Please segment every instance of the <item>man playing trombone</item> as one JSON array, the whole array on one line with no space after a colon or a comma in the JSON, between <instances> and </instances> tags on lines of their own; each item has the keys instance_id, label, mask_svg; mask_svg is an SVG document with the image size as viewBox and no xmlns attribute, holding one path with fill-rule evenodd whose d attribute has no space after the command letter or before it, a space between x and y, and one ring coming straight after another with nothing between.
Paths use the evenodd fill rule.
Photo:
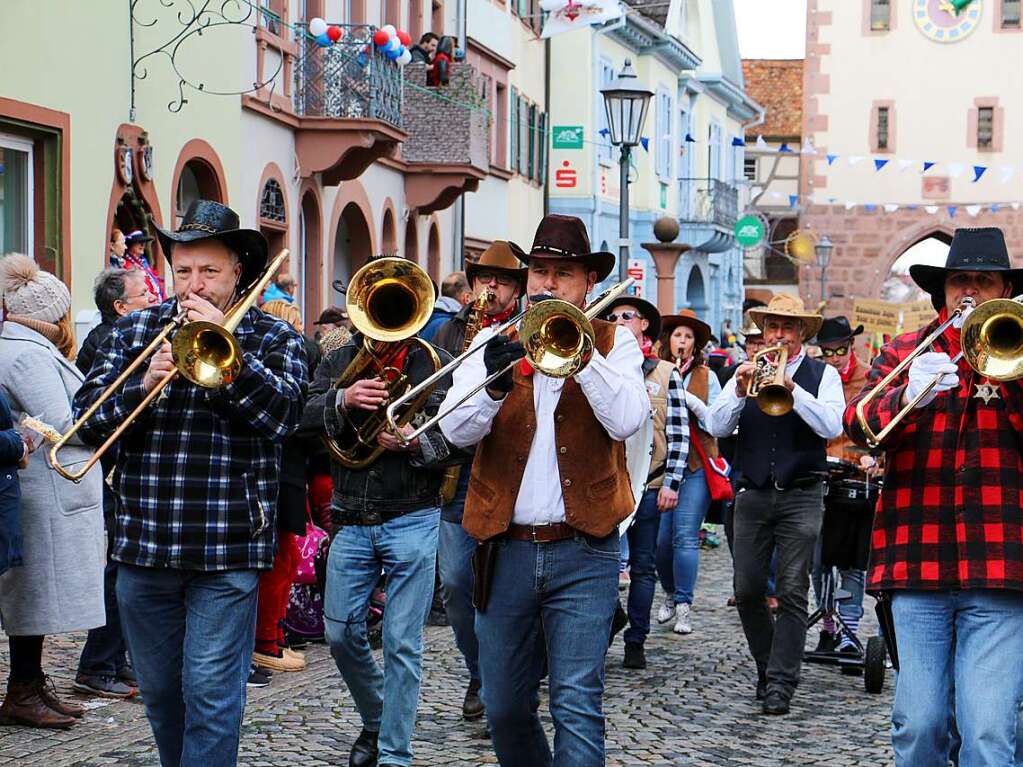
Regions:
<instances>
[{"instance_id":1,"label":"man playing trombone","mask_svg":"<svg viewBox=\"0 0 1023 767\"><path fill-rule=\"evenodd\" d=\"M234 765L236 758L254 637L258 574L273 564L280 442L298 426L305 390L306 366L303 339L285 323L250 308L235 329L244 360L235 380L219 388L202 388L177 375L120 440L113 477L117 502L112 559L119 563L116 591L123 629L163 765ZM200 200L190 205L178 232L157 230L172 271L175 298L120 319L113 327L74 402L75 416L101 397L122 371L185 309L188 322L205 320L219 326L242 290L265 277L268 244L259 232L240 228L237 213L218 203ZM177 371L169 343L165 344L82 424L82 438L98 445L131 415L147 394Z\"/></svg>"},{"instance_id":2,"label":"man playing trombone","mask_svg":"<svg viewBox=\"0 0 1023 767\"><path fill-rule=\"evenodd\" d=\"M803 343L815 335L823 318L804 309L800 298L780 293L767 306L749 310L750 317L762 330L766 349L759 354L774 360L767 365L769 382L759 380L764 373L756 361L742 363L710 408L706 420L714 437L728 437L738 425L735 465L741 476L734 505L734 582L736 603L750 650L757 667L756 699L762 700L764 714L786 715L800 675L806 630L809 572L823 516L823 480L827 477L826 441L841 434L844 399L840 376L835 369L806 355ZM767 605L767 585L772 553L776 549L777 621ZM755 383L762 390L758 397L746 396Z\"/></svg>"},{"instance_id":3,"label":"man playing trombone","mask_svg":"<svg viewBox=\"0 0 1023 767\"><path fill-rule=\"evenodd\" d=\"M1018 368L1009 381L985 378L983 365L999 361L998 335L973 343L976 316L961 323L957 307L1023 293L1023 270L1011 269L1003 234L996 228L956 230L944 268L917 264L909 269L912 279L929 294L939 317L925 328L896 337L875 359L865 388L845 409L847 435L862 446L879 441L886 454L885 482L874 518L868 590L890 593L900 667L892 716L892 739L896 765L947 764L952 716L961 736L960 766L1013 764L1019 703L1023 696L1023 499L1023 392L1019 380L1019 346L1001 360ZM1019 305L1007 301L1001 327L1018 337L1021 331ZM940 334L928 348L921 341L940 330ZM885 380L901 362L909 369Z\"/></svg>"},{"instance_id":4,"label":"man playing trombone","mask_svg":"<svg viewBox=\"0 0 1023 767\"><path fill-rule=\"evenodd\" d=\"M476 625L485 707L496 753L502 767L541 767L552 764L552 754L537 714L543 659L546 654L550 676L550 707L556 730L553 764L563 767L596 767L605 763L602 703L605 658L617 594L619 551L618 523L632 512L634 501L625 462L624 440L640 428L650 411L642 371L643 357L632 331L593 320L595 347L587 365L570 379L550 377L522 362L523 344L485 328L477 338L487 343L483 353L471 356L456 371L444 408L462 400L490 374L507 371L471 396L440 423L447 438L458 447L478 445L466 499L463 527L475 540L496 543L491 578L476 589L490 592L486 605L477 603ZM534 309L543 293L584 308L586 295L615 265L612 253L591 252L584 224L577 218L550 214L541 221L528 257L527 294Z\"/></svg>"}]
</instances>

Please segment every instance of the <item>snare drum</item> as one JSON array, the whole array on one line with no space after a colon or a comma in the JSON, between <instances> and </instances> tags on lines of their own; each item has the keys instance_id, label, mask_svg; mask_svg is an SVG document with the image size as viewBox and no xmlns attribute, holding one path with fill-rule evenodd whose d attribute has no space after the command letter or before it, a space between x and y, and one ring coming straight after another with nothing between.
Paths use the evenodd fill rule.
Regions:
<instances>
[{"instance_id":1,"label":"snare drum","mask_svg":"<svg viewBox=\"0 0 1023 767\"><path fill-rule=\"evenodd\" d=\"M822 527L822 564L826 567L836 566L841 569L866 569L870 546L870 539L874 512L881 487L880 481L848 478L828 482L824 502L824 521Z\"/></svg>"}]
</instances>

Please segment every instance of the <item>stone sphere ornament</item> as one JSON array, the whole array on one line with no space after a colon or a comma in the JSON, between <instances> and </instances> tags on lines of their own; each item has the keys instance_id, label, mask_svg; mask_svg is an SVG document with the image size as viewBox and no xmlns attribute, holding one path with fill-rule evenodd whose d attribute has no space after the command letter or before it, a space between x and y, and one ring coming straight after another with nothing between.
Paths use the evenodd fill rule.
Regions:
<instances>
[{"instance_id":1,"label":"stone sphere ornament","mask_svg":"<svg viewBox=\"0 0 1023 767\"><path fill-rule=\"evenodd\" d=\"M659 242L666 243L672 242L678 237L680 230L678 221L671 217L665 216L658 219L654 224L653 231L655 236Z\"/></svg>"}]
</instances>

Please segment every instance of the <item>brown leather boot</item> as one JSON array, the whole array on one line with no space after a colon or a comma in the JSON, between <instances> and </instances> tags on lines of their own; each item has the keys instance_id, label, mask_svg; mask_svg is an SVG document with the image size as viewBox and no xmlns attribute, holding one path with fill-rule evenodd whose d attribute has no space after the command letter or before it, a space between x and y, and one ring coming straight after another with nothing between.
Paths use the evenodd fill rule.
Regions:
<instances>
[{"instance_id":1,"label":"brown leather boot","mask_svg":"<svg viewBox=\"0 0 1023 767\"><path fill-rule=\"evenodd\" d=\"M6 695L0 709L0 725L20 725L32 727L67 729L78 721L73 717L62 714L48 706L40 694L40 684L36 683L20 684L9 683Z\"/></svg>"},{"instance_id":2,"label":"brown leather boot","mask_svg":"<svg viewBox=\"0 0 1023 767\"><path fill-rule=\"evenodd\" d=\"M47 706L53 710L65 716L69 716L78 719L82 718L85 712L85 708L79 705L60 700L57 696L56 692L56 688L53 682L49 677L44 675L37 682L39 694Z\"/></svg>"}]
</instances>

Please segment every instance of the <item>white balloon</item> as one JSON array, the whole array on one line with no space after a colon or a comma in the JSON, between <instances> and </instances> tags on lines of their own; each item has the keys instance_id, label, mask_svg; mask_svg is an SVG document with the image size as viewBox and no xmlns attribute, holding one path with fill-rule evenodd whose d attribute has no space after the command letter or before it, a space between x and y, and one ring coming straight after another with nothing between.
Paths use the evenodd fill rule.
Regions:
<instances>
[{"instance_id":1,"label":"white balloon","mask_svg":"<svg viewBox=\"0 0 1023 767\"><path fill-rule=\"evenodd\" d=\"M317 37L325 33L326 33L328 26L326 21L319 17L315 17L309 21L309 32L312 36Z\"/></svg>"},{"instance_id":2,"label":"white balloon","mask_svg":"<svg viewBox=\"0 0 1023 767\"><path fill-rule=\"evenodd\" d=\"M410 63L412 59L412 55L410 51L406 48L402 54L396 61L400 66L404 66Z\"/></svg>"},{"instance_id":3,"label":"white balloon","mask_svg":"<svg viewBox=\"0 0 1023 767\"><path fill-rule=\"evenodd\" d=\"M402 43L396 36L392 36L388 43L384 48L386 50L390 50L395 51L402 47Z\"/></svg>"},{"instance_id":4,"label":"white balloon","mask_svg":"<svg viewBox=\"0 0 1023 767\"><path fill-rule=\"evenodd\" d=\"M392 39L396 39L397 33L397 29L392 25L389 24L382 27L381 29L389 35Z\"/></svg>"}]
</instances>

